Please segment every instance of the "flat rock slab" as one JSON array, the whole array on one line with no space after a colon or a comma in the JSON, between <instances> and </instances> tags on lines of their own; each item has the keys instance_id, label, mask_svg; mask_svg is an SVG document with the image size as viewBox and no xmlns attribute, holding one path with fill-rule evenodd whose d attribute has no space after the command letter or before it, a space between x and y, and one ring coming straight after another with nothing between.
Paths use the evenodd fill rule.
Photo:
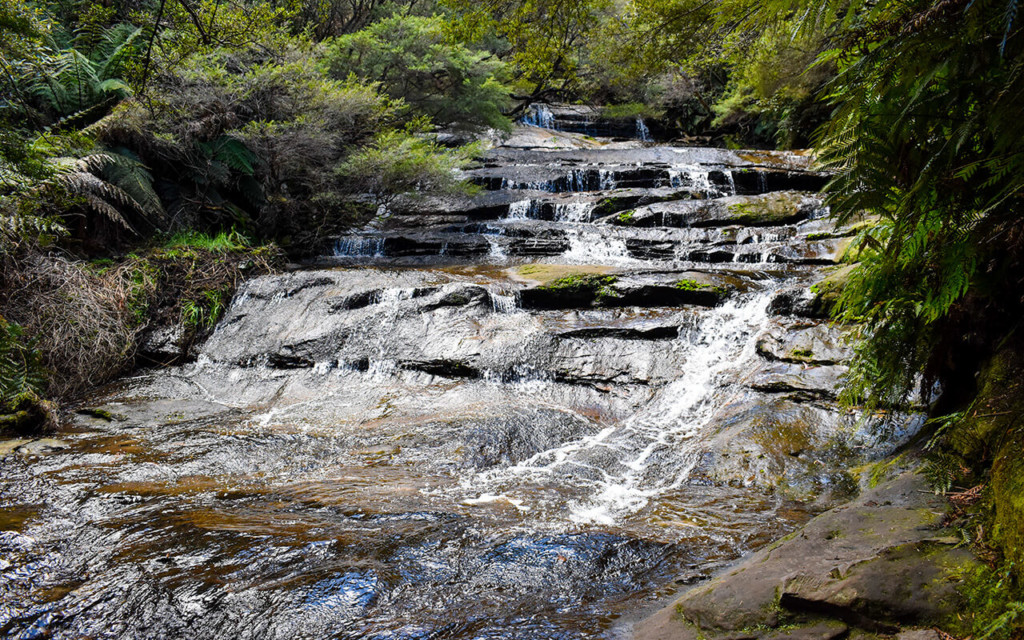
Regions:
<instances>
[{"instance_id":1,"label":"flat rock slab","mask_svg":"<svg viewBox=\"0 0 1024 640\"><path fill-rule=\"evenodd\" d=\"M646 640L713 638L781 638L778 628L785 623L791 638L831 637L811 630L823 619L876 632L895 633L901 625L932 624L958 607L957 581L976 561L968 551L952 547L938 532L947 505L930 491L924 478L910 471L846 504L812 519L803 529L760 551L715 580L686 592L674 603L634 627L634 638Z\"/></svg>"}]
</instances>

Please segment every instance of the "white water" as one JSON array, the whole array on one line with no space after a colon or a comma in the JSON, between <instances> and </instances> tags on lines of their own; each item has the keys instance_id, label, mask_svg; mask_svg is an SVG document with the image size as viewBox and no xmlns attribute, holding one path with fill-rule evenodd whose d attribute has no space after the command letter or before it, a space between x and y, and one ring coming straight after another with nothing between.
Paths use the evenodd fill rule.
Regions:
<instances>
[{"instance_id":1,"label":"white water","mask_svg":"<svg viewBox=\"0 0 1024 640\"><path fill-rule=\"evenodd\" d=\"M548 129L554 128L554 116L550 110L545 104L531 106L521 121L523 124Z\"/></svg>"},{"instance_id":2,"label":"white water","mask_svg":"<svg viewBox=\"0 0 1024 640\"><path fill-rule=\"evenodd\" d=\"M380 237L349 236L340 238L337 242L334 249L334 255L337 257L379 257L383 256L384 238Z\"/></svg>"},{"instance_id":3,"label":"white water","mask_svg":"<svg viewBox=\"0 0 1024 640\"><path fill-rule=\"evenodd\" d=\"M489 244L489 248L488 257L494 260L504 260L508 258L503 245L501 243L495 236L489 235L485 236Z\"/></svg>"},{"instance_id":4,"label":"white water","mask_svg":"<svg viewBox=\"0 0 1024 640\"><path fill-rule=\"evenodd\" d=\"M493 312L508 314L518 311L518 300L515 292L498 291L492 288L489 291Z\"/></svg>"},{"instance_id":5,"label":"white water","mask_svg":"<svg viewBox=\"0 0 1024 640\"><path fill-rule=\"evenodd\" d=\"M507 178L503 178L500 185L500 190L525 190L544 191L555 192L555 185L550 181L543 180L539 181L525 181L511 180Z\"/></svg>"},{"instance_id":6,"label":"white water","mask_svg":"<svg viewBox=\"0 0 1024 640\"><path fill-rule=\"evenodd\" d=\"M649 129L643 119L639 117L636 120L636 135L639 140L643 142L651 142L652 140Z\"/></svg>"},{"instance_id":7,"label":"white water","mask_svg":"<svg viewBox=\"0 0 1024 640\"><path fill-rule=\"evenodd\" d=\"M569 248L562 256L567 262L581 264L631 264L639 261L630 256L627 246L624 240L618 237L602 235L589 229L567 229L566 238L569 242Z\"/></svg>"},{"instance_id":8,"label":"white water","mask_svg":"<svg viewBox=\"0 0 1024 640\"><path fill-rule=\"evenodd\" d=\"M510 203L507 218L510 219L515 219L524 220L529 218L534 206L533 200L527 199Z\"/></svg>"},{"instance_id":9,"label":"white water","mask_svg":"<svg viewBox=\"0 0 1024 640\"><path fill-rule=\"evenodd\" d=\"M554 220L560 222L590 222L591 213L596 205L596 203L588 202L579 202L559 203L554 205Z\"/></svg>"},{"instance_id":10,"label":"white water","mask_svg":"<svg viewBox=\"0 0 1024 640\"><path fill-rule=\"evenodd\" d=\"M482 472L463 482L463 489L479 493L480 497L491 495L509 496L525 509L542 505L531 504L531 486L575 484L574 497L553 508L563 511L572 523L614 524L641 510L659 496L685 484L698 458L701 431L710 423L715 413L739 393L750 361L756 357L756 340L768 328L769 316L767 309L775 291L769 290L745 298L735 299L706 313L697 325L679 337L675 346L686 351L686 365L681 377L666 386L637 413L618 424L604 427L597 433L539 453L514 466Z\"/></svg>"},{"instance_id":11,"label":"white water","mask_svg":"<svg viewBox=\"0 0 1024 640\"><path fill-rule=\"evenodd\" d=\"M727 175L728 186L723 188L712 183L710 179L710 171L706 168L694 165L695 166L679 166L668 169L668 181L670 187L690 189L704 193L711 197L717 197L735 195L736 191L731 172L727 170L723 172Z\"/></svg>"},{"instance_id":12,"label":"white water","mask_svg":"<svg viewBox=\"0 0 1024 640\"><path fill-rule=\"evenodd\" d=\"M605 191L616 189L617 184L614 172L609 170L601 169L599 173L600 190Z\"/></svg>"}]
</instances>

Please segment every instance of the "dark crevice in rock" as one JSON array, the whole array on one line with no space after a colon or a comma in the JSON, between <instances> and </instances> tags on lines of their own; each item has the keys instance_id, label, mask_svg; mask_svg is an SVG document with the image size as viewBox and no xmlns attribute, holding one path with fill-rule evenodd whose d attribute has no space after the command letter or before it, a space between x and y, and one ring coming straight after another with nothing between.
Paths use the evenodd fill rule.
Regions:
<instances>
[{"instance_id":1,"label":"dark crevice in rock","mask_svg":"<svg viewBox=\"0 0 1024 640\"><path fill-rule=\"evenodd\" d=\"M276 353L268 355L267 362L267 366L277 369L300 369L313 367L315 363L311 360L302 356L291 354Z\"/></svg>"},{"instance_id":2,"label":"dark crevice in rock","mask_svg":"<svg viewBox=\"0 0 1024 640\"><path fill-rule=\"evenodd\" d=\"M451 378L476 379L481 377L481 372L474 367L460 361L444 359L434 359L436 360L418 361L410 360L399 362L399 368L419 371L440 377Z\"/></svg>"},{"instance_id":3,"label":"dark crevice in rock","mask_svg":"<svg viewBox=\"0 0 1024 640\"><path fill-rule=\"evenodd\" d=\"M850 625L876 633L889 634L894 634L899 631L899 626L871 618L851 608L838 605L829 602L809 600L792 593L784 592L780 598L780 606L791 611L799 613L808 613L825 615L842 621Z\"/></svg>"},{"instance_id":4,"label":"dark crevice in rock","mask_svg":"<svg viewBox=\"0 0 1024 640\"><path fill-rule=\"evenodd\" d=\"M343 297L328 299L328 313L337 313L343 311L360 309L374 304L378 301L383 289L371 289Z\"/></svg>"},{"instance_id":5,"label":"dark crevice in rock","mask_svg":"<svg viewBox=\"0 0 1024 640\"><path fill-rule=\"evenodd\" d=\"M665 326L645 329L641 328L631 328L597 327L567 331L557 334L558 338L570 339L613 338L631 340L655 340L676 339L679 334L679 326Z\"/></svg>"}]
</instances>

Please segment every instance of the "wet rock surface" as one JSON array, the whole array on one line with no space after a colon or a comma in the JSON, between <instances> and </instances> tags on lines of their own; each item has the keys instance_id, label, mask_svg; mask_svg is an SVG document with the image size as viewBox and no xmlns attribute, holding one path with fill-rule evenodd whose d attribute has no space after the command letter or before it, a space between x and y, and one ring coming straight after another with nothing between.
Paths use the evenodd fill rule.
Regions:
<instances>
[{"instance_id":1,"label":"wet rock surface","mask_svg":"<svg viewBox=\"0 0 1024 640\"><path fill-rule=\"evenodd\" d=\"M613 638L619 616L674 592L680 574L698 578L792 530L816 512L852 497L859 483L842 469L880 459L913 435L920 421L909 415L862 420L833 401L849 355L841 330L816 316L811 286L839 261L849 229L834 229L814 192L823 180L805 155L649 146L525 127L484 156L469 176L487 189L472 198L402 203L378 222L338 239L333 252L301 270L254 279L242 285L214 333L188 363L142 371L91 397L54 444L18 442L0 447L0 522L13 527L0 540L1 633L15 637L372 638ZM771 637L831 638L857 623L841 619ZM792 584L792 597L830 606L838 597L828 584Z\"/></svg>"},{"instance_id":2,"label":"wet rock surface","mask_svg":"<svg viewBox=\"0 0 1024 640\"><path fill-rule=\"evenodd\" d=\"M837 637L853 627L868 633L895 634L903 627L934 624L953 614L963 601L956 587L978 562L970 551L955 545L940 526L947 507L944 499L931 493L924 478L909 471L850 502L816 517L788 537L754 554L734 568L707 583L690 590L665 609L635 626L634 638L663 640L705 637L755 638L796 637ZM909 630L898 637L915 637L922 632Z\"/></svg>"}]
</instances>

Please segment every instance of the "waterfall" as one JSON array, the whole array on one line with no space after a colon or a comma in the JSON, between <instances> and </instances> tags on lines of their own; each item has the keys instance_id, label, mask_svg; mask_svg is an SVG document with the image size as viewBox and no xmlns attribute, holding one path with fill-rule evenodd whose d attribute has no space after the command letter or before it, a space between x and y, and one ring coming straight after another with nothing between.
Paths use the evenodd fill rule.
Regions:
<instances>
[{"instance_id":1,"label":"waterfall","mask_svg":"<svg viewBox=\"0 0 1024 640\"><path fill-rule=\"evenodd\" d=\"M554 481L574 483L573 497L554 508L567 510L571 520L581 524L612 524L644 508L653 499L686 483L696 462L701 432L714 416L740 389L751 360L756 356L756 343L769 324L768 306L776 291L773 287L759 293L731 301L707 313L690 331L683 332L676 342L686 353L686 365L679 378L661 390L651 402L619 425L604 428L597 433L539 453L517 465L480 473L464 483L463 488L488 494L515 496L523 489L523 505L531 508L530 486Z\"/></svg>"},{"instance_id":2,"label":"waterfall","mask_svg":"<svg viewBox=\"0 0 1024 640\"><path fill-rule=\"evenodd\" d=\"M616 181L615 174L613 171L605 169L599 169L599 184L602 191L612 190L616 188Z\"/></svg>"},{"instance_id":3,"label":"waterfall","mask_svg":"<svg viewBox=\"0 0 1024 640\"><path fill-rule=\"evenodd\" d=\"M498 239L498 238L492 235L487 235L486 237L489 247L488 257L494 260L506 260L508 257L503 245Z\"/></svg>"},{"instance_id":4,"label":"waterfall","mask_svg":"<svg viewBox=\"0 0 1024 640\"><path fill-rule=\"evenodd\" d=\"M710 182L710 170L696 166L684 166L680 167L673 167L667 170L668 182L668 186L675 188L683 188L690 189L711 195L718 195L721 191Z\"/></svg>"},{"instance_id":5,"label":"waterfall","mask_svg":"<svg viewBox=\"0 0 1024 640\"><path fill-rule=\"evenodd\" d=\"M522 124L548 129L554 129L554 116L547 105L540 104L531 106L521 120Z\"/></svg>"},{"instance_id":6,"label":"waterfall","mask_svg":"<svg viewBox=\"0 0 1024 640\"><path fill-rule=\"evenodd\" d=\"M530 218L532 213L535 209L535 201L527 199L513 202L509 206L507 217L509 219L525 220Z\"/></svg>"},{"instance_id":7,"label":"waterfall","mask_svg":"<svg viewBox=\"0 0 1024 640\"><path fill-rule=\"evenodd\" d=\"M518 307L518 303L516 293L493 289L489 290L489 295L492 305L492 309L495 313L506 314L514 313Z\"/></svg>"},{"instance_id":8,"label":"waterfall","mask_svg":"<svg viewBox=\"0 0 1024 640\"><path fill-rule=\"evenodd\" d=\"M374 237L366 236L347 236L339 239L335 245L333 254L337 257L382 257L384 254L384 248L385 238L378 236Z\"/></svg>"},{"instance_id":9,"label":"waterfall","mask_svg":"<svg viewBox=\"0 0 1024 640\"><path fill-rule=\"evenodd\" d=\"M554 220L562 222L590 222L591 214L596 205L592 202L587 202L579 202L559 203L554 205Z\"/></svg>"},{"instance_id":10,"label":"waterfall","mask_svg":"<svg viewBox=\"0 0 1024 640\"><path fill-rule=\"evenodd\" d=\"M521 129L520 141L486 151L464 175L487 190L480 195L401 199L387 218L344 233L308 264L244 281L211 336L197 348L195 362L143 371L89 401L115 420L74 413L62 446L36 456L4 455L4 505L46 505L23 526L31 553L0 547L0 566L29 566L46 579L8 581L8 636L95 637L112 628L125 637L407 637L608 639L606 623L666 594L675 578L729 561L799 524L801 503L832 500L836 450L844 467L866 469L903 436L871 432L832 399L849 355L836 326L802 314L842 235L810 211L824 178L776 155L648 145ZM580 130L595 108L535 106L526 116L535 124ZM737 224L733 206L773 204L759 226ZM713 200L736 192L731 173L747 191L758 187L753 171L764 172L763 187L787 193ZM647 137L644 122L630 118L613 121L615 137Z\"/></svg>"},{"instance_id":11,"label":"waterfall","mask_svg":"<svg viewBox=\"0 0 1024 640\"><path fill-rule=\"evenodd\" d=\"M636 117L636 135L637 139L643 142L651 142L652 140L649 130L642 117Z\"/></svg>"},{"instance_id":12,"label":"waterfall","mask_svg":"<svg viewBox=\"0 0 1024 640\"><path fill-rule=\"evenodd\" d=\"M567 231L566 237L569 242L569 248L562 256L567 262L582 264L625 264L638 262L630 256L625 240L611 235L604 235L588 229L571 229Z\"/></svg>"}]
</instances>

